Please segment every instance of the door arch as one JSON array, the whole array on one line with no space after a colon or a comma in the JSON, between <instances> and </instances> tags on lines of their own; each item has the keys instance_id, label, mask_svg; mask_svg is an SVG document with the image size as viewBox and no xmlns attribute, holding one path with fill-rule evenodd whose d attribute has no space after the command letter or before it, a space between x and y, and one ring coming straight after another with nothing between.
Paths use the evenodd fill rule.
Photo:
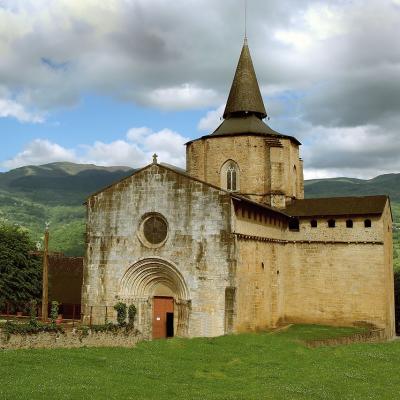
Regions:
<instances>
[{"instance_id":1,"label":"door arch","mask_svg":"<svg viewBox=\"0 0 400 400\"><path fill-rule=\"evenodd\" d=\"M190 303L189 290L183 276L175 265L168 261L161 258L157 258L153 257L140 260L127 269L121 280L120 287L120 298L129 304L135 304L138 310L138 329L142 331L145 336L152 337L153 333L154 320L157 316L153 314L155 304L154 299L167 296L173 300L174 324L174 330L178 336L187 336L188 332L190 308Z\"/></svg>"}]
</instances>

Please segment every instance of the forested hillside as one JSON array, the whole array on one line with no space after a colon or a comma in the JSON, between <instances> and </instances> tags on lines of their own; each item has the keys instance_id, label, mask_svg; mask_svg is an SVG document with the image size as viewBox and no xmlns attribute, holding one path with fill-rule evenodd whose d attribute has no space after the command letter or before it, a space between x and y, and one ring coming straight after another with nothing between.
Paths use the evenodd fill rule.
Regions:
<instances>
[{"instance_id":1,"label":"forested hillside","mask_svg":"<svg viewBox=\"0 0 400 400\"><path fill-rule=\"evenodd\" d=\"M50 250L63 252L67 255L82 255L84 251L85 208L82 204L88 195L130 174L133 170L127 167L102 167L69 163L54 163L41 166L29 166L20 168L4 173L0 173L0 218L27 227L35 241L41 241L46 220L50 222ZM400 174L387 174L368 180L345 178L324 179L305 181L305 187L306 197L357 196L379 194L389 194L391 198L393 211L395 219L394 231L395 245L395 263L400 270Z\"/></svg>"},{"instance_id":2,"label":"forested hillside","mask_svg":"<svg viewBox=\"0 0 400 400\"><path fill-rule=\"evenodd\" d=\"M50 250L55 251L61 251L68 255L82 255L84 251L85 209L83 203L88 195L130 174L132 170L126 167L100 167L93 165L84 165L69 163L54 163L41 166L29 166L16 169L0 175L0 218L23 226L29 229L34 240L40 242L43 235L46 220L50 222Z\"/></svg>"}]
</instances>

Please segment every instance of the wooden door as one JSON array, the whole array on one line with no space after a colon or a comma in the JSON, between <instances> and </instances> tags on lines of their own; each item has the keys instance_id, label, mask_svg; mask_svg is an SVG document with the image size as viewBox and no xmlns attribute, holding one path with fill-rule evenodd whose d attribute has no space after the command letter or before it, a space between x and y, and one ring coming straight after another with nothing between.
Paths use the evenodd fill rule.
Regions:
<instances>
[{"instance_id":1,"label":"wooden door","mask_svg":"<svg viewBox=\"0 0 400 400\"><path fill-rule=\"evenodd\" d=\"M153 339L167 338L167 314L173 314L174 310L174 302L173 298L167 297L154 297L153 302Z\"/></svg>"}]
</instances>

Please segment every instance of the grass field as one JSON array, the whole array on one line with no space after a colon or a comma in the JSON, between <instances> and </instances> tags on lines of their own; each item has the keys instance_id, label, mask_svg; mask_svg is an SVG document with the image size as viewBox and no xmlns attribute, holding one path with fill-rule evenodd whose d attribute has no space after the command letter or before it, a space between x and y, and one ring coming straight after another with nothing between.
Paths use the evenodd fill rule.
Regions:
<instances>
[{"instance_id":1,"label":"grass field","mask_svg":"<svg viewBox=\"0 0 400 400\"><path fill-rule=\"evenodd\" d=\"M0 351L0 399L203 399L247 399L398 399L400 391L400 342L377 344L359 344L311 349L304 346L300 340L347 335L354 331L348 328L336 329L314 326L294 326L286 332L271 334L266 333L235 335L211 339L178 339L142 343L133 349L115 349L103 348L93 349Z\"/></svg>"}]
</instances>

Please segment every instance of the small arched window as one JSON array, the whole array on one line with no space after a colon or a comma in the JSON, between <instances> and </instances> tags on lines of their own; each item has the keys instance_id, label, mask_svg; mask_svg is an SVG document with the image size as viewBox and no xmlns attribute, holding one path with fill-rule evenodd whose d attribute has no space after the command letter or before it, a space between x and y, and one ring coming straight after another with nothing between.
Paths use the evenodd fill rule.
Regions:
<instances>
[{"instance_id":1,"label":"small arched window","mask_svg":"<svg viewBox=\"0 0 400 400\"><path fill-rule=\"evenodd\" d=\"M372 221L370 219L366 219L365 221L364 219L364 227L367 228L371 228L372 226Z\"/></svg>"},{"instance_id":2,"label":"small arched window","mask_svg":"<svg viewBox=\"0 0 400 400\"><path fill-rule=\"evenodd\" d=\"M237 171L236 166L232 163L229 164L227 171L227 189L230 191L236 191L237 189Z\"/></svg>"},{"instance_id":3,"label":"small arched window","mask_svg":"<svg viewBox=\"0 0 400 400\"><path fill-rule=\"evenodd\" d=\"M229 160L222 166L221 171L221 187L225 188L226 190L234 192L239 190L239 170L238 166L234 161L230 160Z\"/></svg>"},{"instance_id":4,"label":"small arched window","mask_svg":"<svg viewBox=\"0 0 400 400\"><path fill-rule=\"evenodd\" d=\"M331 228L335 228L336 224L336 221L334 219L330 219L329 221L328 219L328 227Z\"/></svg>"},{"instance_id":5,"label":"small arched window","mask_svg":"<svg viewBox=\"0 0 400 400\"><path fill-rule=\"evenodd\" d=\"M349 219L347 220L346 221L346 227L349 228L353 228L353 220Z\"/></svg>"},{"instance_id":6,"label":"small arched window","mask_svg":"<svg viewBox=\"0 0 400 400\"><path fill-rule=\"evenodd\" d=\"M318 221L316 219L312 219L314 220L311 220L310 224L312 228L317 228L318 224Z\"/></svg>"}]
</instances>

